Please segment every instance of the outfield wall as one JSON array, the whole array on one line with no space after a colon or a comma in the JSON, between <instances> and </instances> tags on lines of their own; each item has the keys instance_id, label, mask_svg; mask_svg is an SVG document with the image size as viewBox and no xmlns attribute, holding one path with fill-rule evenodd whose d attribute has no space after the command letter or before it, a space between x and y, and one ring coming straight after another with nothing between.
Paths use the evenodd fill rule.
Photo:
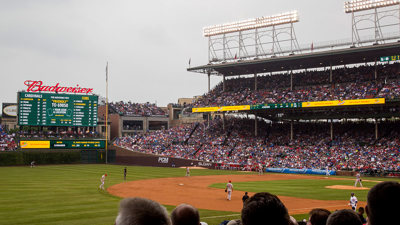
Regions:
<instances>
[{"instance_id":1,"label":"outfield wall","mask_svg":"<svg viewBox=\"0 0 400 225\"><path fill-rule=\"evenodd\" d=\"M312 169L300 169L282 168L266 168L266 172L284 173L299 174L310 174L323 175L327 175L327 171L329 174L330 175L336 175L336 171L334 170L330 170Z\"/></svg>"},{"instance_id":2,"label":"outfield wall","mask_svg":"<svg viewBox=\"0 0 400 225\"><path fill-rule=\"evenodd\" d=\"M90 163L105 163L106 154L104 150L83 150L59 149L55 150L43 149L36 149L32 150L22 150L16 151L0 152L0 166L16 166L29 165L34 160L36 165L61 164L67 164ZM113 163L115 160L115 151L112 150L107 152L108 158L108 162Z\"/></svg>"},{"instance_id":3,"label":"outfield wall","mask_svg":"<svg viewBox=\"0 0 400 225\"><path fill-rule=\"evenodd\" d=\"M196 166L197 167L203 167L211 169L216 169L216 163L206 162L195 160L183 159L156 155L148 154L132 151L122 148L115 146L109 148L115 150L116 154L115 161L116 164L129 165L147 166L166 167L188 167L186 166L192 167Z\"/></svg>"}]
</instances>

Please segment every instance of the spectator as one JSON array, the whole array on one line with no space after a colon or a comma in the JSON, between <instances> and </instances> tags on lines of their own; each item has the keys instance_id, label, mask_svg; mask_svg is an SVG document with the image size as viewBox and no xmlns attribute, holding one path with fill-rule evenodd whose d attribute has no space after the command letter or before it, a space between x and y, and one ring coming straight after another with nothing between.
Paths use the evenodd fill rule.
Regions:
<instances>
[{"instance_id":1,"label":"spectator","mask_svg":"<svg viewBox=\"0 0 400 225\"><path fill-rule=\"evenodd\" d=\"M243 206L244 206L247 199L249 199L248 192L245 192L244 196L242 198Z\"/></svg>"},{"instance_id":2,"label":"spectator","mask_svg":"<svg viewBox=\"0 0 400 225\"><path fill-rule=\"evenodd\" d=\"M290 219L291 225L298 225L298 223L296 219L294 217L290 216Z\"/></svg>"},{"instance_id":3,"label":"spectator","mask_svg":"<svg viewBox=\"0 0 400 225\"><path fill-rule=\"evenodd\" d=\"M316 209L312 209L309 213L309 223L312 225L325 225L328 218L331 213L327 209L317 208Z\"/></svg>"},{"instance_id":4,"label":"spectator","mask_svg":"<svg viewBox=\"0 0 400 225\"><path fill-rule=\"evenodd\" d=\"M358 215L352 210L347 209L343 209L343 210L336 211L333 213L328 217L326 225L362 225L362 223Z\"/></svg>"},{"instance_id":5,"label":"spectator","mask_svg":"<svg viewBox=\"0 0 400 225\"><path fill-rule=\"evenodd\" d=\"M121 102L113 102L109 103L110 109L110 113L114 113L116 112L123 115L136 116L143 116L147 117L154 116L163 116L163 117L167 116L165 111L163 110L155 104L152 104L148 102L146 103L133 103L129 101L127 102L119 101Z\"/></svg>"},{"instance_id":6,"label":"spectator","mask_svg":"<svg viewBox=\"0 0 400 225\"><path fill-rule=\"evenodd\" d=\"M200 225L200 218L198 210L192 206L187 204L180 204L172 211L171 216L172 225Z\"/></svg>"},{"instance_id":7,"label":"spectator","mask_svg":"<svg viewBox=\"0 0 400 225\"><path fill-rule=\"evenodd\" d=\"M290 225L291 223L288 213L287 209L277 196L271 194L267 192L256 193L256 194L249 198L241 212L242 224L245 225L257 225L261 224L282 225Z\"/></svg>"},{"instance_id":8,"label":"spectator","mask_svg":"<svg viewBox=\"0 0 400 225\"><path fill-rule=\"evenodd\" d=\"M334 134L332 140L329 132L330 124L318 123L299 123L293 125L294 137L290 140L290 124L269 124L260 120L258 124L258 136L254 137L254 120L243 118L231 118L227 117L225 121L226 130L222 129L222 120L216 119L211 121L198 124L184 125L165 130L160 130L145 134L119 138L114 141L116 145L136 151L170 157L205 161L217 163L221 169L244 168L256 168L261 164L268 168L324 169L328 166L334 170L355 170L361 173L377 173L377 171L400 171L400 154L398 150L400 146L400 126L398 122L387 122L379 124L381 136L376 140L374 134L375 125L370 123L358 123L334 124Z\"/></svg>"},{"instance_id":9,"label":"spectator","mask_svg":"<svg viewBox=\"0 0 400 225\"><path fill-rule=\"evenodd\" d=\"M241 221L239 220L231 220L225 225L241 225Z\"/></svg>"},{"instance_id":10,"label":"spectator","mask_svg":"<svg viewBox=\"0 0 400 225\"><path fill-rule=\"evenodd\" d=\"M140 198L127 198L122 200L121 199L119 213L116 219L116 225L170 225L171 223L166 209L158 203L154 201L148 199Z\"/></svg>"},{"instance_id":11,"label":"spectator","mask_svg":"<svg viewBox=\"0 0 400 225\"><path fill-rule=\"evenodd\" d=\"M381 97L391 99L400 97L399 64L395 63L390 65L381 65L377 67L378 77L374 76L375 66L358 66L351 68L344 67L333 70L333 80L331 83L329 77L329 71L310 71L293 74L293 90L290 89L290 76L286 73L263 76L258 76L257 91L254 91L254 78L232 78L225 81L225 90L224 92L222 82L212 90L201 97L192 104L193 107L227 106L234 105L251 105L269 103L281 103L309 101L318 101L339 100Z\"/></svg>"},{"instance_id":12,"label":"spectator","mask_svg":"<svg viewBox=\"0 0 400 225\"><path fill-rule=\"evenodd\" d=\"M358 210L358 216L359 216L362 223L365 224L367 222L365 218L364 217L364 208L363 207L359 207Z\"/></svg>"},{"instance_id":13,"label":"spectator","mask_svg":"<svg viewBox=\"0 0 400 225\"><path fill-rule=\"evenodd\" d=\"M399 222L398 213L399 213L400 191L400 183L393 181L387 181L376 184L368 193L366 211L369 225L384 225L395 224Z\"/></svg>"}]
</instances>

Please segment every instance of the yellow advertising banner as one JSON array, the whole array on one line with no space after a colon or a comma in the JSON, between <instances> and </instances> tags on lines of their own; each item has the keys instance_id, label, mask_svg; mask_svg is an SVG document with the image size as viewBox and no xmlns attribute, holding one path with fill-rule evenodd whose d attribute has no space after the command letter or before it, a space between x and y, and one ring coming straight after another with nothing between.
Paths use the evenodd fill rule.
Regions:
<instances>
[{"instance_id":1,"label":"yellow advertising banner","mask_svg":"<svg viewBox=\"0 0 400 225\"><path fill-rule=\"evenodd\" d=\"M218 112L231 111L235 111L250 110L250 105L241 105L237 106L230 106L214 107L210 107L196 108L192 108L192 112Z\"/></svg>"},{"instance_id":2,"label":"yellow advertising banner","mask_svg":"<svg viewBox=\"0 0 400 225\"><path fill-rule=\"evenodd\" d=\"M50 147L50 141L20 141L21 150L22 149L33 149L38 148L49 149Z\"/></svg>"},{"instance_id":3,"label":"yellow advertising banner","mask_svg":"<svg viewBox=\"0 0 400 225\"><path fill-rule=\"evenodd\" d=\"M306 102L302 102L302 107L322 107L337 106L341 106L360 105L379 104L385 104L385 99L383 98L376 98L374 99L362 99L342 100L326 101Z\"/></svg>"}]
</instances>

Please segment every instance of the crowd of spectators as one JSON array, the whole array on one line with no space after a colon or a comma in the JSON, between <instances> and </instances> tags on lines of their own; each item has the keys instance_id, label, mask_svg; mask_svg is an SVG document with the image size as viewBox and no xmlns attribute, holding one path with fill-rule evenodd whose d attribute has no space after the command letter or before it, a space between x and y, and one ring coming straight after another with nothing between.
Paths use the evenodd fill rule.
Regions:
<instances>
[{"instance_id":1,"label":"crowd of spectators","mask_svg":"<svg viewBox=\"0 0 400 225\"><path fill-rule=\"evenodd\" d=\"M70 130L61 128L59 131L45 130L38 130L34 129L28 130L22 130L11 132L5 132L0 124L0 151L12 151L17 149L19 144L19 140L47 140L51 139L54 140L69 139L73 140L78 139L87 139L100 138L99 134L95 131L87 129L72 129Z\"/></svg>"},{"instance_id":2,"label":"crowd of spectators","mask_svg":"<svg viewBox=\"0 0 400 225\"><path fill-rule=\"evenodd\" d=\"M120 101L118 102L113 102L109 103L109 106L118 113L122 115L133 116L143 116L147 117L152 116L167 116L167 113L162 109L155 104L149 103L150 102L144 103L133 103L129 101L127 102Z\"/></svg>"},{"instance_id":3,"label":"crowd of spectators","mask_svg":"<svg viewBox=\"0 0 400 225\"><path fill-rule=\"evenodd\" d=\"M400 171L400 124L396 122L388 122L379 125L379 138L375 140L375 125L367 123L349 123L345 124L333 123L333 140L330 135L330 123L301 123L293 125L293 139L291 139L289 124L270 124L260 120L258 124L258 137L254 136L254 119L228 117L224 123L219 119L201 123L176 127L166 130L161 130L141 135L129 136L116 139L115 144L126 148L147 153L186 159L192 159L225 164L235 164L244 167L255 167L261 164L266 167L285 168L298 168L323 169L327 167L337 170L355 170L363 172L374 171Z\"/></svg>"},{"instance_id":4,"label":"crowd of spectators","mask_svg":"<svg viewBox=\"0 0 400 225\"><path fill-rule=\"evenodd\" d=\"M4 131L1 125L0 126L0 151L10 151L15 150L17 146L16 144L15 137L15 133L8 134L5 130Z\"/></svg>"},{"instance_id":5,"label":"crowd of spectators","mask_svg":"<svg viewBox=\"0 0 400 225\"><path fill-rule=\"evenodd\" d=\"M21 139L75 139L95 138L99 138L99 134L95 131L81 128L81 129L74 128L74 129L67 130L69 129L60 129L59 131L47 130L21 130L14 134Z\"/></svg>"},{"instance_id":6,"label":"crowd of spectators","mask_svg":"<svg viewBox=\"0 0 400 225\"><path fill-rule=\"evenodd\" d=\"M214 89L204 95L191 105L195 107L227 106L234 105L249 105L271 103L281 103L315 101L342 100L354 99L373 98L378 97L391 99L400 97L400 64L396 63L394 64L377 66L377 77L375 78L375 66L361 66L350 68L339 68L332 71L332 82L330 82L330 70L293 73L293 87L291 91L290 74L280 74L260 76L257 79L257 90L254 90L254 77L231 78L225 81L225 91L223 91L223 82L219 83Z\"/></svg>"}]
</instances>

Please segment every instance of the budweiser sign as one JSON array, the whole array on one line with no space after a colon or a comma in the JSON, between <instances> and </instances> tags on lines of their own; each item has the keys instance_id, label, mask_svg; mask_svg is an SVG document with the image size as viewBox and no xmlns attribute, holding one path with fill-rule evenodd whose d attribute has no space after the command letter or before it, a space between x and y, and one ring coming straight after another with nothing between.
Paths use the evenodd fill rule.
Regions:
<instances>
[{"instance_id":1,"label":"budweiser sign","mask_svg":"<svg viewBox=\"0 0 400 225\"><path fill-rule=\"evenodd\" d=\"M65 87L59 86L59 83L57 83L53 86L49 86L43 85L43 81L37 81L27 80L23 83L28 87L26 91L29 92L47 92L66 93L81 93L88 94L92 93L93 89L94 88L83 88L78 85L75 86L77 87Z\"/></svg>"}]
</instances>

